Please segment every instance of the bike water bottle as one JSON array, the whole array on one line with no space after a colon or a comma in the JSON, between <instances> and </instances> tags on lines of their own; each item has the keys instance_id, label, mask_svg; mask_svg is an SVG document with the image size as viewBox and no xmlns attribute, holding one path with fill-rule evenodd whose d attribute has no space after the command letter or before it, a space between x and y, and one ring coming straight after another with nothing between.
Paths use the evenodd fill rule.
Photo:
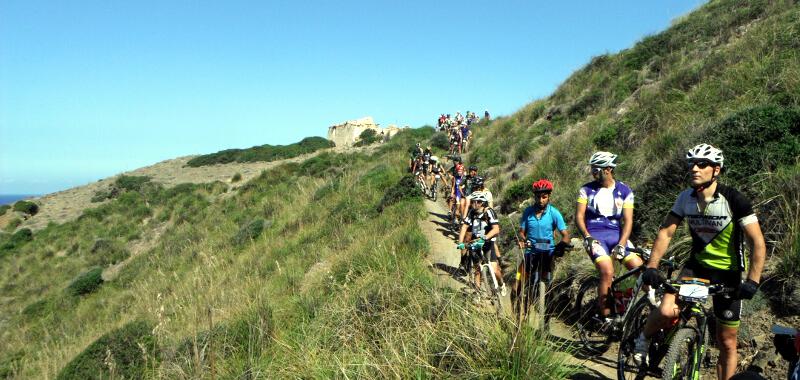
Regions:
<instances>
[{"instance_id":1,"label":"bike water bottle","mask_svg":"<svg viewBox=\"0 0 800 380\"><path fill-rule=\"evenodd\" d=\"M624 293L621 291L614 291L614 298L616 305L617 312L621 314L625 312L625 308Z\"/></svg>"},{"instance_id":2,"label":"bike water bottle","mask_svg":"<svg viewBox=\"0 0 800 380\"><path fill-rule=\"evenodd\" d=\"M633 288L627 288L624 293L623 298L623 302L625 306L626 309L630 304L630 303L633 297Z\"/></svg>"}]
</instances>

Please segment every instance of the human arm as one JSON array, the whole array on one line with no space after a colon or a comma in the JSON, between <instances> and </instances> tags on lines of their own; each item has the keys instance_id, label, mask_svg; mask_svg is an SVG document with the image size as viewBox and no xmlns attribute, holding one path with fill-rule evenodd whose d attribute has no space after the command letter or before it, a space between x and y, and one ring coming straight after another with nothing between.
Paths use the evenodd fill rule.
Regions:
<instances>
[{"instance_id":1,"label":"human arm","mask_svg":"<svg viewBox=\"0 0 800 380\"><path fill-rule=\"evenodd\" d=\"M630 236L632 231L633 223L633 207L628 208L624 207L623 210L623 225L622 230L618 244L619 246L626 247Z\"/></svg>"},{"instance_id":2,"label":"human arm","mask_svg":"<svg viewBox=\"0 0 800 380\"><path fill-rule=\"evenodd\" d=\"M756 283L760 283L761 275L764 266L766 253L766 247L762 231L761 231L759 222L756 222L745 225L743 229L748 244L751 251L750 267L746 278Z\"/></svg>"},{"instance_id":3,"label":"human arm","mask_svg":"<svg viewBox=\"0 0 800 380\"><path fill-rule=\"evenodd\" d=\"M585 219L585 212L588 204L578 201L576 207L576 211L575 218L578 229L583 236L585 238L590 236L586 226Z\"/></svg>"},{"instance_id":4,"label":"human arm","mask_svg":"<svg viewBox=\"0 0 800 380\"><path fill-rule=\"evenodd\" d=\"M523 227L519 229L518 238L518 245L520 249L524 249L526 245L527 240L526 231Z\"/></svg>"}]
</instances>

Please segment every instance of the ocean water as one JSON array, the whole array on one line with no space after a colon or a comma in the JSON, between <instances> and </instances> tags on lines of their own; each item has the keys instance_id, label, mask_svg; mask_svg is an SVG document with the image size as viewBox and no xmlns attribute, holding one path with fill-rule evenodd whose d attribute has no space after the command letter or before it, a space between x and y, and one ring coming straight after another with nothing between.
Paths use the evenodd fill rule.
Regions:
<instances>
[{"instance_id":1,"label":"ocean water","mask_svg":"<svg viewBox=\"0 0 800 380\"><path fill-rule=\"evenodd\" d=\"M37 195L23 194L0 194L0 205L12 204L19 200L20 200L32 197Z\"/></svg>"}]
</instances>

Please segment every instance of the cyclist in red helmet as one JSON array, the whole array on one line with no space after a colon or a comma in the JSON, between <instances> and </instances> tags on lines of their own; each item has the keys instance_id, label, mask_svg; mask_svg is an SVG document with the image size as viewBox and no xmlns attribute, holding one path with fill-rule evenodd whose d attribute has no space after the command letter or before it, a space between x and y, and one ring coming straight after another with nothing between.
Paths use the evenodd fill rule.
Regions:
<instances>
[{"instance_id":1,"label":"cyclist in red helmet","mask_svg":"<svg viewBox=\"0 0 800 380\"><path fill-rule=\"evenodd\" d=\"M539 261L531 259L536 255L543 255L541 262L545 269L544 281L550 283L553 266L553 258L563 256L570 244L570 237L563 216L558 209L550 204L550 196L553 190L553 185L548 179L541 179L531 184L534 196L534 204L525 209L520 220L519 239L519 246L525 253L523 262L519 265L515 290L519 292L520 283L526 279L528 274L539 269L532 267L532 263ZM554 239L554 231L559 231L561 239L557 244Z\"/></svg>"}]
</instances>

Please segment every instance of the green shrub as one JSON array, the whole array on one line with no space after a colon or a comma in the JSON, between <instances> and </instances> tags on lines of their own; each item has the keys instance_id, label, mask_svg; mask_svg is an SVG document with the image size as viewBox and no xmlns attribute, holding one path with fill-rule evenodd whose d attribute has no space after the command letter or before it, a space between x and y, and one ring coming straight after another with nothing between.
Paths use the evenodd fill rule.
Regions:
<instances>
[{"instance_id":1,"label":"green shrub","mask_svg":"<svg viewBox=\"0 0 800 380\"><path fill-rule=\"evenodd\" d=\"M432 136L429 141L429 145L435 148L440 149L444 151L449 151L449 140L448 135L444 132L438 132Z\"/></svg>"},{"instance_id":2,"label":"green shrub","mask_svg":"<svg viewBox=\"0 0 800 380\"><path fill-rule=\"evenodd\" d=\"M29 215L33 215L37 214L39 210L39 206L35 203L28 201L22 200L24 201L19 201L14 204L13 209L15 211L24 213Z\"/></svg>"},{"instance_id":3,"label":"green shrub","mask_svg":"<svg viewBox=\"0 0 800 380\"><path fill-rule=\"evenodd\" d=\"M366 146L381 141L381 137L378 135L376 130L372 129L366 129L360 133L358 140L354 145L357 146Z\"/></svg>"},{"instance_id":4,"label":"green shrub","mask_svg":"<svg viewBox=\"0 0 800 380\"><path fill-rule=\"evenodd\" d=\"M617 146L618 138L618 131L617 126L613 124L610 124L603 127L596 128L592 134L592 141L595 146L605 149L610 149Z\"/></svg>"},{"instance_id":5,"label":"green shrub","mask_svg":"<svg viewBox=\"0 0 800 380\"><path fill-rule=\"evenodd\" d=\"M241 173L238 173L238 172L234 174L231 179L231 182L234 183L241 181L242 177Z\"/></svg>"},{"instance_id":6,"label":"green shrub","mask_svg":"<svg viewBox=\"0 0 800 380\"><path fill-rule=\"evenodd\" d=\"M106 188L96 191L92 198L91 197L91 202L94 203L102 202L108 199L113 199L117 197L120 192L120 188L113 184Z\"/></svg>"},{"instance_id":7,"label":"green shrub","mask_svg":"<svg viewBox=\"0 0 800 380\"><path fill-rule=\"evenodd\" d=\"M103 282L102 275L102 268L98 267L94 267L79 276L74 280L70 284L66 289L67 293L73 296L78 296L90 294L99 289Z\"/></svg>"},{"instance_id":8,"label":"green shrub","mask_svg":"<svg viewBox=\"0 0 800 380\"><path fill-rule=\"evenodd\" d=\"M141 191L145 183L150 182L150 177L144 176L134 176L122 175L115 180L115 185L120 189L130 191Z\"/></svg>"},{"instance_id":9,"label":"green shrub","mask_svg":"<svg viewBox=\"0 0 800 380\"><path fill-rule=\"evenodd\" d=\"M0 358L0 378L5 379L9 379L16 378L16 374L21 368L19 363L25 356L24 351L17 351L5 355L4 357Z\"/></svg>"},{"instance_id":10,"label":"green shrub","mask_svg":"<svg viewBox=\"0 0 800 380\"><path fill-rule=\"evenodd\" d=\"M9 239L4 243L0 247L0 252L6 251L10 251L18 249L27 243L33 240L33 234L31 230L27 228L22 228L11 235Z\"/></svg>"},{"instance_id":11,"label":"green shrub","mask_svg":"<svg viewBox=\"0 0 800 380\"><path fill-rule=\"evenodd\" d=\"M251 221L245 225L242 226L234 238L233 241L237 246L241 246L251 241L259 236L263 232L265 225L265 220L260 218Z\"/></svg>"},{"instance_id":12,"label":"green shrub","mask_svg":"<svg viewBox=\"0 0 800 380\"><path fill-rule=\"evenodd\" d=\"M421 198L422 194L419 188L416 184L414 177L410 175L406 175L399 180L395 185L388 188L384 194L377 207L377 212L382 212L386 208L405 199Z\"/></svg>"},{"instance_id":13,"label":"green shrub","mask_svg":"<svg viewBox=\"0 0 800 380\"><path fill-rule=\"evenodd\" d=\"M46 315L52 312L52 302L48 299L44 298L27 305L22 311L22 314L27 318L38 318Z\"/></svg>"},{"instance_id":14,"label":"green shrub","mask_svg":"<svg viewBox=\"0 0 800 380\"><path fill-rule=\"evenodd\" d=\"M148 368L154 368L159 360L156 339L152 336L153 325L147 321L137 320L129 323L100 337L68 363L59 373L57 377L58 380L74 380L115 378L124 379L141 379L147 377Z\"/></svg>"},{"instance_id":15,"label":"green shrub","mask_svg":"<svg viewBox=\"0 0 800 380\"><path fill-rule=\"evenodd\" d=\"M315 136L305 138L299 142L283 146L281 145L273 146L268 144L245 149L230 149L211 154L198 156L188 161L186 166L197 167L218 164L223 164L235 162L245 162L272 161L291 158L299 156L303 154L311 153L321 149L333 147L334 143L324 138Z\"/></svg>"},{"instance_id":16,"label":"green shrub","mask_svg":"<svg viewBox=\"0 0 800 380\"><path fill-rule=\"evenodd\" d=\"M759 172L776 170L780 165L790 165L796 163L800 153L800 108L784 108L776 106L763 106L749 109L739 112L724 120L710 129L706 141L722 149L726 158L725 163L726 177L733 181L741 181Z\"/></svg>"},{"instance_id":17,"label":"green shrub","mask_svg":"<svg viewBox=\"0 0 800 380\"><path fill-rule=\"evenodd\" d=\"M89 252L90 256L88 259L89 263L93 265L105 266L118 263L126 259L130 256L130 252L125 247L124 243L113 239L100 238L95 240ZM126 225L116 229L112 229L111 234L116 232L120 235L129 236L136 231L128 231L128 233L121 233L120 231L124 230Z\"/></svg>"},{"instance_id":18,"label":"green shrub","mask_svg":"<svg viewBox=\"0 0 800 380\"><path fill-rule=\"evenodd\" d=\"M0 205L0 216L7 214L5 213L12 207L9 205Z\"/></svg>"}]
</instances>

